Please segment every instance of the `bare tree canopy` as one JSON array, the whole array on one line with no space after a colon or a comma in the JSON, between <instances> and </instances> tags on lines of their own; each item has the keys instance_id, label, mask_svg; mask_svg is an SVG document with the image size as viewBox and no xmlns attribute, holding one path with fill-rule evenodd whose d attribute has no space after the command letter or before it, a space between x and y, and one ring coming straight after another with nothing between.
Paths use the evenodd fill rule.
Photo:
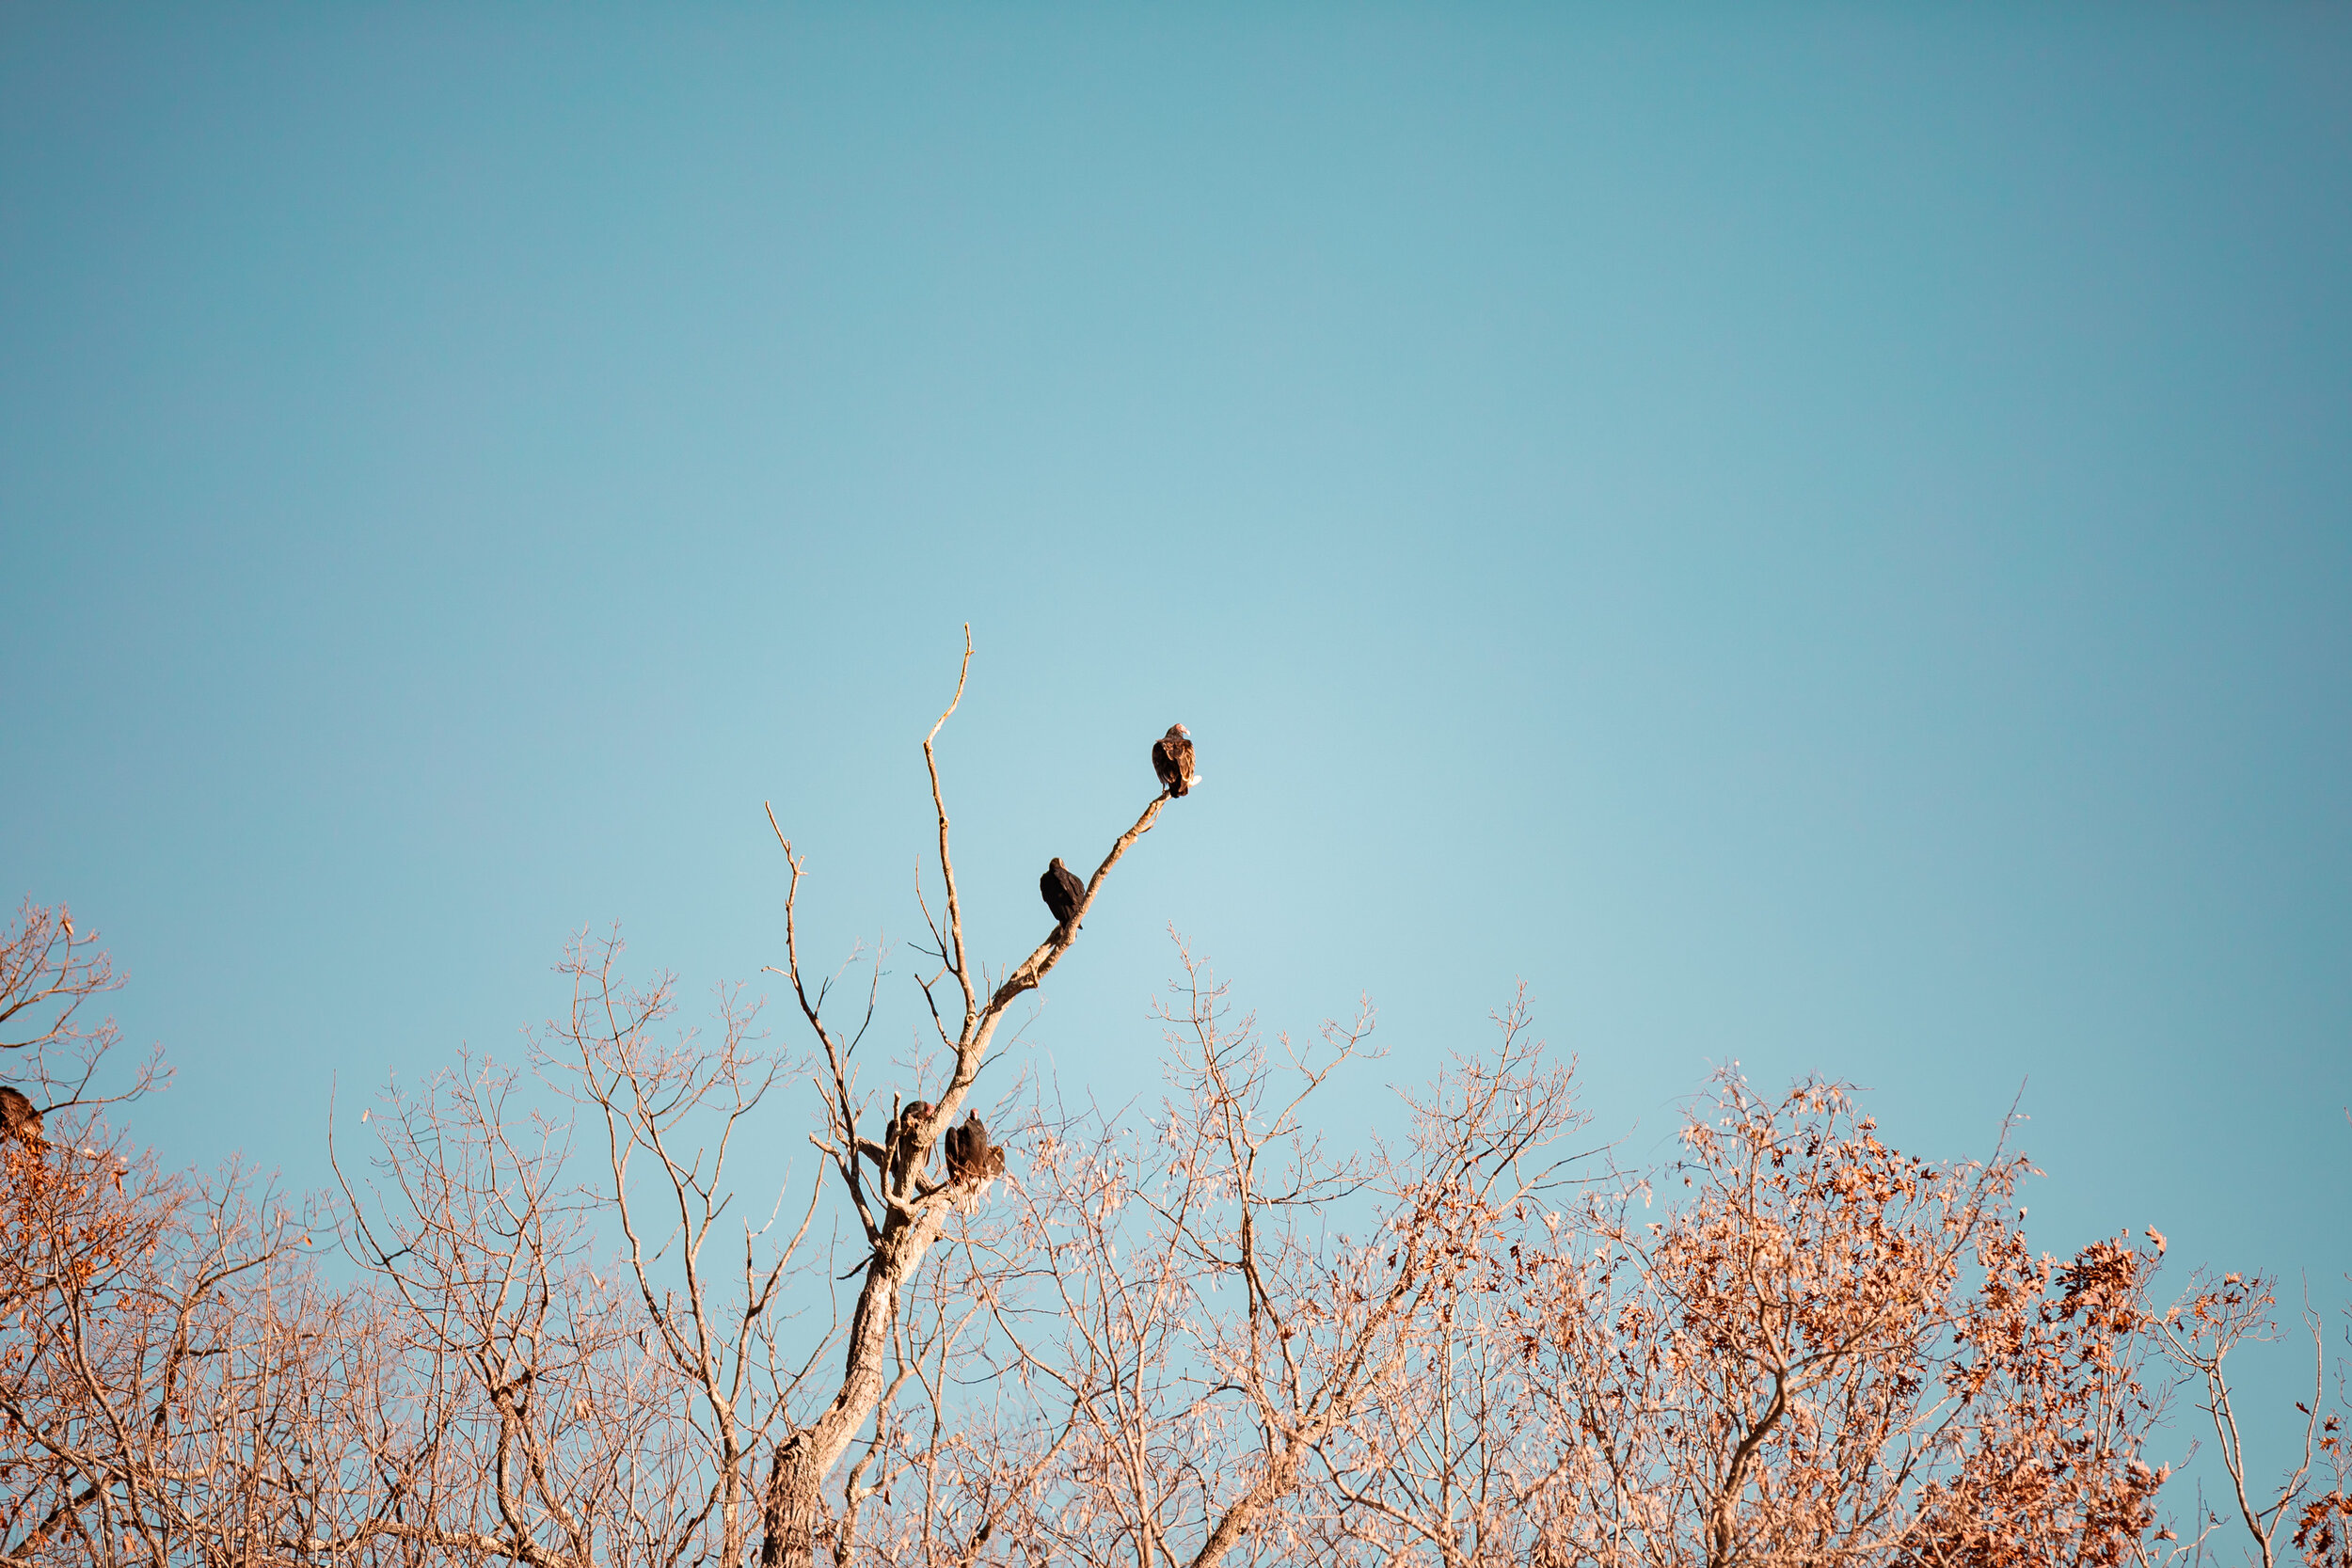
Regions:
<instances>
[{"instance_id":1,"label":"bare tree canopy","mask_svg":"<svg viewBox=\"0 0 2352 1568\"><path fill-rule=\"evenodd\" d=\"M1580 1103L1576 1068L1537 1038L1525 994L1401 1099L1392 1136L1336 1137L1331 1092L1381 1062L1371 1006L1307 1038L1265 1033L1188 946L1160 1006L1168 1092L1138 1115L1031 1077L979 1096L1010 1009L1061 963L1109 876L1191 778L1189 759L1078 882L1045 942L992 973L968 950L937 742L969 676L969 641L955 696L923 742L937 842L917 998L930 1036L917 1057L878 1063L871 1043L885 969L804 966L798 911L812 862L780 831L788 1041L771 1040L756 1000L723 987L705 1029L683 1024L675 976L628 977L618 934L577 937L561 965L569 999L514 1068L470 1056L329 1128L334 1190L297 1199L245 1170L175 1176L108 1132L78 1088L42 1113L18 1089L1 1089L0 1564L475 1565L1199 1568L1242 1562L1327 1568L2194 1568L2233 1538L2260 1567L2351 1568L2352 1497L2319 1318L2297 1465L2268 1491L2246 1462L2225 1357L2277 1330L2269 1280L2202 1274L2178 1305L2150 1300L2163 1235L2103 1239L2062 1259L2030 1250L2017 1196L2030 1167L1999 1135L1983 1160L1931 1160L1896 1148L1845 1085L1806 1079L1773 1096L1725 1071L1691 1106L1669 1156L1628 1169ZM30 905L0 948L19 1051L87 1088L115 1037L76 1019L113 972L61 911ZM2185 1538L2161 1510L2173 1471L2153 1450L2175 1377L2196 1390L2233 1491L2232 1528L2201 1509ZM743 1170L800 1111L807 1149L771 1197Z\"/></svg>"},{"instance_id":2,"label":"bare tree canopy","mask_svg":"<svg viewBox=\"0 0 2352 1568\"><path fill-rule=\"evenodd\" d=\"M151 1053L117 1082L101 1081L98 1066L115 1053L120 1034L112 1017L92 1021L88 1009L93 1002L121 985L96 929L76 927L66 906L46 907L28 897L21 905L12 928L0 933L0 1071L40 1091L37 1099L48 1111L133 1100L166 1081L159 1050ZM10 1131L22 1124L18 1113L8 1117ZM37 1097L27 1096L23 1110L33 1110Z\"/></svg>"}]
</instances>

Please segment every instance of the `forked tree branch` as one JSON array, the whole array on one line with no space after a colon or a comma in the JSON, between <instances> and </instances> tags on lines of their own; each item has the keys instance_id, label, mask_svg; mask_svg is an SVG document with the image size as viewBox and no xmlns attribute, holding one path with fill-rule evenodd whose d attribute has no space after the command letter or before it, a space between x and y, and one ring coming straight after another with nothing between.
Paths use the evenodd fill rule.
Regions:
<instances>
[{"instance_id":1,"label":"forked tree branch","mask_svg":"<svg viewBox=\"0 0 2352 1568\"><path fill-rule=\"evenodd\" d=\"M1074 942L1079 926L1114 866L1154 822L1170 796L1165 787L1112 846L1090 879L1079 907L983 998L969 956L936 740L966 689L973 650L968 623L955 692L922 743L937 826L939 864L944 889L946 928L925 918L941 945L940 959L957 980L964 1004L949 1079L927 1112L894 1118L894 1142L878 1164L879 1216L866 1200L864 1163L871 1141L860 1135L849 1057L856 1040L843 1041L822 1018L823 989L811 995L797 943L797 895L805 866L768 807L770 823L787 859L786 978L823 1052L831 1080L826 1097L835 1139L822 1145L850 1193L871 1248L851 1322L840 1389L816 1421L780 1443L771 1481L763 1563L813 1563L822 1483L887 1395L886 1362L897 1312L960 1193L955 1183L936 1184L926 1178L928 1152L940 1129L950 1125L983 1067L1004 1015L1020 995L1038 987Z\"/></svg>"}]
</instances>

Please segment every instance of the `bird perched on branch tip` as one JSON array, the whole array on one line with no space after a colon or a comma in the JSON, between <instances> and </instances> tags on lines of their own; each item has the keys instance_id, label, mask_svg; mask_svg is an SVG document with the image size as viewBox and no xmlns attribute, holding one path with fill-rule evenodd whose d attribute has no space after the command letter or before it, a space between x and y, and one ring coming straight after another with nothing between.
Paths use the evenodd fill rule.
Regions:
<instances>
[{"instance_id":1,"label":"bird perched on branch tip","mask_svg":"<svg viewBox=\"0 0 2352 1568\"><path fill-rule=\"evenodd\" d=\"M1200 779L1195 764L1195 747L1184 725L1176 722L1152 746L1152 759L1155 773L1168 792L1178 799L1184 797Z\"/></svg>"}]
</instances>

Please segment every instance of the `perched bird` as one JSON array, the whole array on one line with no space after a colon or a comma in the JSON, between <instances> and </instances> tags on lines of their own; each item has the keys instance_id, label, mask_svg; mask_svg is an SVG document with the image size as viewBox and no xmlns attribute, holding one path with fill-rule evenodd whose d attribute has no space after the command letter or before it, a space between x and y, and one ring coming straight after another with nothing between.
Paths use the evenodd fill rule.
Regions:
<instances>
[{"instance_id":1,"label":"perched bird","mask_svg":"<svg viewBox=\"0 0 2352 1568\"><path fill-rule=\"evenodd\" d=\"M1195 748L1184 724L1176 723L1152 746L1152 759L1156 775L1169 794L1181 799L1200 778L1195 766Z\"/></svg>"},{"instance_id":2,"label":"perched bird","mask_svg":"<svg viewBox=\"0 0 2352 1568\"><path fill-rule=\"evenodd\" d=\"M951 1179L959 1179L966 1164L974 1128L977 1127L980 1145L985 1145L985 1130L975 1111L967 1115L965 1125L950 1127L944 1135L943 1144Z\"/></svg>"},{"instance_id":3,"label":"perched bird","mask_svg":"<svg viewBox=\"0 0 2352 1568\"><path fill-rule=\"evenodd\" d=\"M1059 927L1067 925L1076 913L1085 897L1085 884L1067 867L1059 857L1055 857L1039 881L1043 900Z\"/></svg>"},{"instance_id":4,"label":"perched bird","mask_svg":"<svg viewBox=\"0 0 2352 1568\"><path fill-rule=\"evenodd\" d=\"M20 1137L36 1146L42 1144L43 1118L26 1096L13 1087L0 1086L0 1136Z\"/></svg>"},{"instance_id":5,"label":"perched bird","mask_svg":"<svg viewBox=\"0 0 2352 1568\"><path fill-rule=\"evenodd\" d=\"M990 1145L984 1125L977 1112L968 1113L965 1124L948 1129L944 1140L948 1174L952 1182L981 1181L1002 1175L1006 1165L1003 1148Z\"/></svg>"},{"instance_id":6,"label":"perched bird","mask_svg":"<svg viewBox=\"0 0 2352 1568\"><path fill-rule=\"evenodd\" d=\"M913 1133L932 1109L930 1103L917 1099L907 1102L898 1116L887 1124L884 1135L884 1144L895 1147L898 1143L901 1133Z\"/></svg>"},{"instance_id":7,"label":"perched bird","mask_svg":"<svg viewBox=\"0 0 2352 1568\"><path fill-rule=\"evenodd\" d=\"M928 1148L928 1140L919 1146L914 1141L934 1107L919 1099L908 1101L899 1114L888 1123L884 1135L884 1146L889 1152L889 1167L893 1176L903 1183L911 1170L918 1169Z\"/></svg>"}]
</instances>

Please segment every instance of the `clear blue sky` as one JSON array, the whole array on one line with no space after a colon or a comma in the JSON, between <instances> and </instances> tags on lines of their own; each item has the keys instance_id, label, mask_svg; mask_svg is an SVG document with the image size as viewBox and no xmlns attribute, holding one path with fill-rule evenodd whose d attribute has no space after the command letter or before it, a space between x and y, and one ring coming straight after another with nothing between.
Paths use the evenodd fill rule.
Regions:
<instances>
[{"instance_id":1,"label":"clear blue sky","mask_svg":"<svg viewBox=\"0 0 2352 1568\"><path fill-rule=\"evenodd\" d=\"M2042 1245L2154 1224L2183 1258L2310 1275L2334 1303L2352 1252L2352 10L2340 6L1793 8L0 8L0 892L72 902L133 977L119 1010L135 1041L164 1040L179 1081L132 1118L173 1158L208 1164L236 1148L317 1181L328 1099L447 1064L461 1040L505 1054L550 1009L566 930L612 919L694 991L779 958L781 879L763 799L813 858L812 949L915 930L911 874L927 838L918 741L951 687L961 622L979 644L972 692L943 752L980 949L1005 961L1044 929L1034 878L1051 854L1089 864L1152 792L1145 745L1174 719L1193 726L1208 782L1129 861L1025 1039L1065 1084L1116 1100L1150 1090L1169 924L1215 958L1271 1025L1305 1029L1370 991L1394 1053L1351 1108L1426 1075L1526 978L1548 1037L1581 1054L1593 1110L1647 1154L1712 1061L1863 1083L1897 1142L1942 1156L1983 1150L2022 1084Z\"/></svg>"}]
</instances>

